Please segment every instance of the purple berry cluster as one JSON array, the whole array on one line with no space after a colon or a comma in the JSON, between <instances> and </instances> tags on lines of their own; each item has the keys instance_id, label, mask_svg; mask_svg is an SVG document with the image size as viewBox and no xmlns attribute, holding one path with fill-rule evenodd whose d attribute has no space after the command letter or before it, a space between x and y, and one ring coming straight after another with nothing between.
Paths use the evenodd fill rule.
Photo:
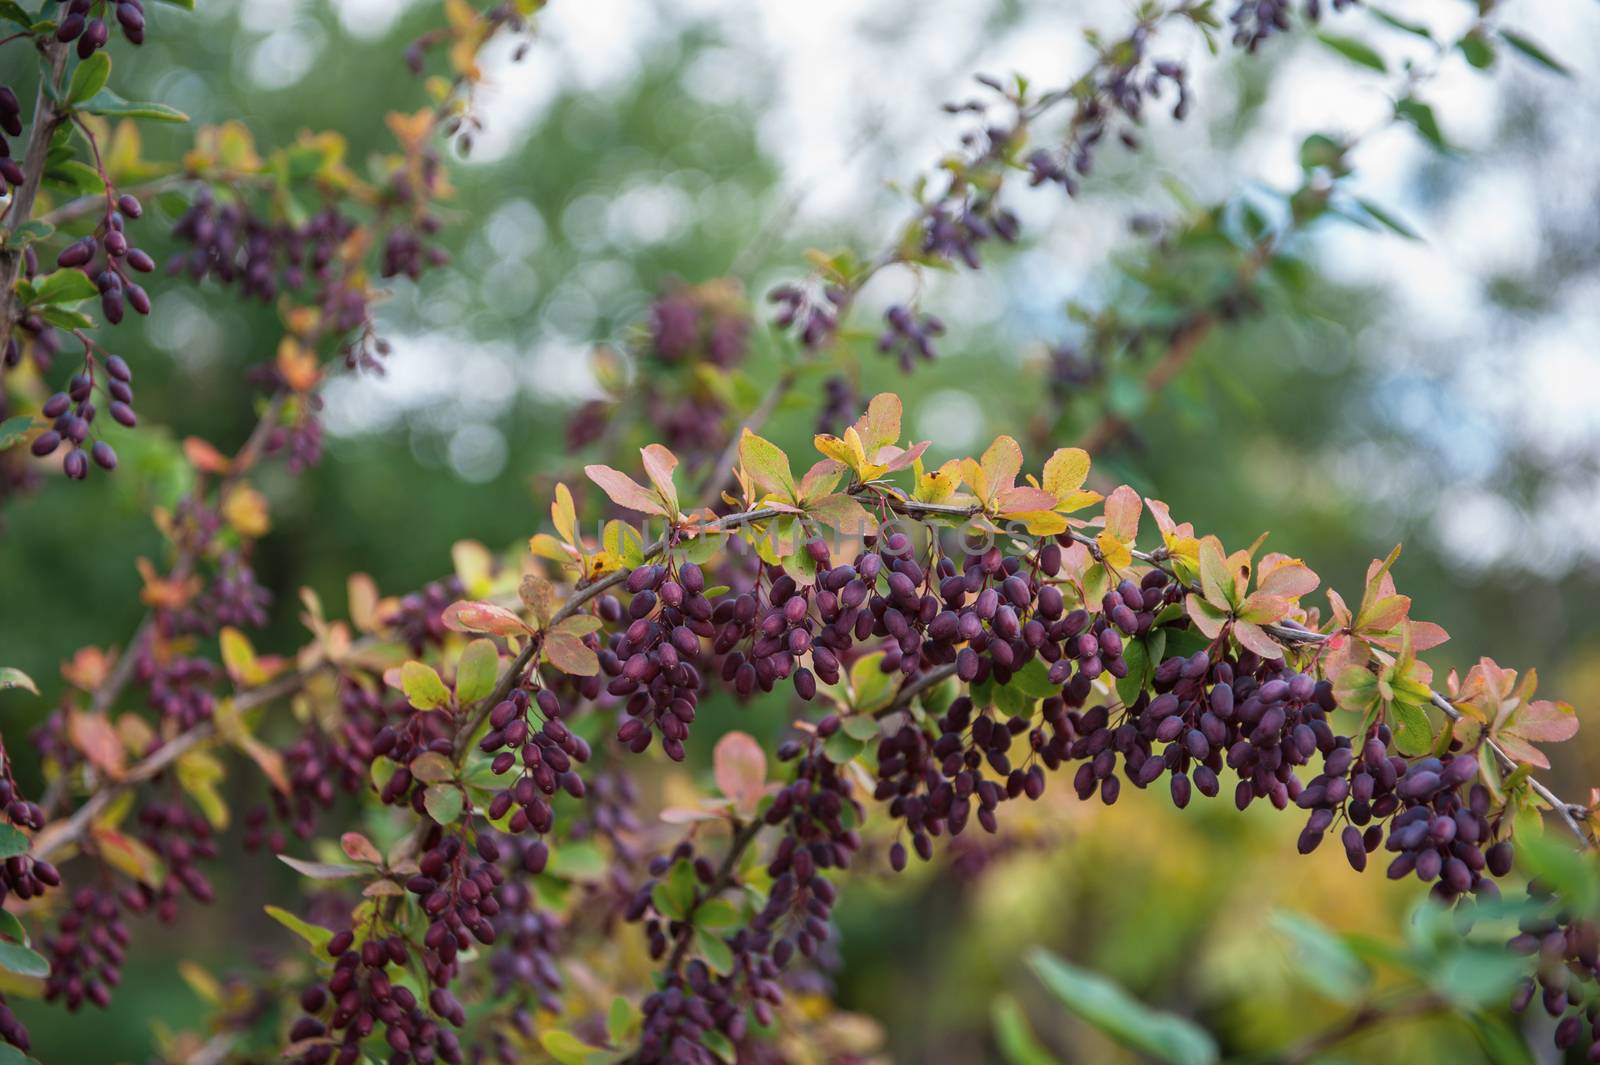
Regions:
<instances>
[{"instance_id":1,"label":"purple berry cluster","mask_svg":"<svg viewBox=\"0 0 1600 1065\"><path fill-rule=\"evenodd\" d=\"M31 445L32 455L42 458L64 450L62 469L68 478L81 481L88 477L90 460L108 472L116 468L118 460L113 447L103 439L92 439L93 424L99 412L93 400L95 385L99 383L110 417L121 425L131 427L137 424L137 416L132 407L131 370L119 355L105 357L102 376L99 364L91 353L86 356L83 370L72 377L66 391L53 394L42 405L41 414L52 421L50 427L35 437Z\"/></svg>"}]
</instances>

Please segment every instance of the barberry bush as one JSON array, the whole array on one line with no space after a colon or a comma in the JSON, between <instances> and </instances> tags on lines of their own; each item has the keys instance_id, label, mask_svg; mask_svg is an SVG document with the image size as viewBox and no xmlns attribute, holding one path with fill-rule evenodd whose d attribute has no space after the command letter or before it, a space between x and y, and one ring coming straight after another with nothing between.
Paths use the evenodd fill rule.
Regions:
<instances>
[{"instance_id":1,"label":"barberry bush","mask_svg":"<svg viewBox=\"0 0 1600 1065\"><path fill-rule=\"evenodd\" d=\"M356 567L286 596L273 586L281 515L314 506L328 392L374 390L395 357L382 304L451 285L455 194L486 131L481 95L516 65L539 62L540 0L420 4L366 126L273 133L243 112L194 121L172 102L134 99L120 72L198 13L187 3L1 2L0 173L7 191L0 227L0 493L8 526L45 519L35 500L95 491L145 512L160 539L117 553L142 619L114 641L72 641L57 698L20 667L0 668L9 716L0 743L0 1064L35 1060L34 1017L120 1008L156 926L192 930L245 896L265 914L249 939L172 964L208 1011L193 1024L160 1023L150 1058L173 1063L869 1062L887 1055L872 1027L839 1003L848 898L921 876L974 884L1013 853L1064 851L1075 825L1118 817L1141 846L1152 831L1195 832L1198 811L1291 826L1275 835L1343 893L1394 880L1417 907L1395 937L1331 931L1307 905L1268 918L1324 1009L1270 1051L1218 1018L1159 1011L1044 945L1026 945L1026 982L981 1003L986 1050L1015 1065L1054 1062L1052 1002L1139 1056L1184 1065L1262 1054L1284 1063L1318 1060L1371 1028L1444 1017L1499 1062L1558 1052L1600 1061L1600 811L1560 797L1547 750L1578 734L1580 711L1540 690L1536 669L1468 651L1448 669L1440 616L1405 593L1399 546L1335 589L1297 548L1161 501L1190 495L1136 473L1142 421L1206 354L1221 367L1251 328L1317 317L1311 243L1323 229L1351 225L1414 241L1413 226L1363 190L1363 148L1402 131L1448 158L1453 148L1427 96L1440 76L1498 77L1514 61L1549 78L1570 73L1493 0L1468 3L1447 28L1343 2L1144 3L1116 33L1090 33L1086 68L979 78L947 106L961 141L905 190L904 218L877 246L857 234L757 280L748 266L782 238L742 233L732 269L663 282L647 306L619 307L587 400L533 430L565 471L536 478L509 549L462 537L426 583ZM969 447L962 426L912 417L905 399L970 339L936 301L1030 240L1026 205L1040 197L1086 212L1099 167L1141 168L1151 136L1206 112L1205 63L1263 64L1295 40L1311 41L1390 94L1381 123L1299 139L1294 182L1136 219L1134 248L1070 314L1077 328L1006 388L1016 424ZM154 402L181 424L190 405L249 406L253 424L216 441L146 424L146 372L123 325L142 318L192 332L201 299L227 306L249 364L237 382L164 380ZM405 536L429 520L427 498L342 516ZM110 593L82 583L69 598L92 614ZM1218 910L1263 909L1243 884ZM1207 463L1204 431L1185 461Z\"/></svg>"}]
</instances>

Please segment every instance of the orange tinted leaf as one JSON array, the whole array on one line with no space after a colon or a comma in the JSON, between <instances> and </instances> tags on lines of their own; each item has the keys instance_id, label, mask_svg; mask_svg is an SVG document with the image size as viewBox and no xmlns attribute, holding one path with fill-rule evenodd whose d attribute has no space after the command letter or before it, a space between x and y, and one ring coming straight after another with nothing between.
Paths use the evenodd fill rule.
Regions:
<instances>
[{"instance_id":1,"label":"orange tinted leaf","mask_svg":"<svg viewBox=\"0 0 1600 1065\"><path fill-rule=\"evenodd\" d=\"M183 446L184 453L189 462L202 473L225 474L231 467L231 461L206 440L192 436L185 439Z\"/></svg>"},{"instance_id":2,"label":"orange tinted leaf","mask_svg":"<svg viewBox=\"0 0 1600 1065\"><path fill-rule=\"evenodd\" d=\"M412 775L425 783L437 783L453 779L457 773L454 763L445 755L435 751L426 751L414 757L409 766Z\"/></svg>"},{"instance_id":3,"label":"orange tinted leaf","mask_svg":"<svg viewBox=\"0 0 1600 1065\"><path fill-rule=\"evenodd\" d=\"M533 631L521 618L511 611L492 603L463 600L450 604L441 615L445 625L455 631L469 633L480 633L503 636L521 636L529 634Z\"/></svg>"},{"instance_id":4,"label":"orange tinted leaf","mask_svg":"<svg viewBox=\"0 0 1600 1065\"><path fill-rule=\"evenodd\" d=\"M1239 606L1238 615L1240 619L1259 625L1274 623L1286 616L1293 607L1289 599L1258 591L1247 597Z\"/></svg>"},{"instance_id":5,"label":"orange tinted leaf","mask_svg":"<svg viewBox=\"0 0 1600 1065\"><path fill-rule=\"evenodd\" d=\"M835 529L846 537L875 532L878 523L855 498L843 493L834 493L809 501L805 506L805 512L821 523Z\"/></svg>"},{"instance_id":6,"label":"orange tinted leaf","mask_svg":"<svg viewBox=\"0 0 1600 1065\"><path fill-rule=\"evenodd\" d=\"M69 715L68 730L70 741L97 769L114 779L121 778L125 768L125 749L112 723L104 714L72 710Z\"/></svg>"},{"instance_id":7,"label":"orange tinted leaf","mask_svg":"<svg viewBox=\"0 0 1600 1065\"><path fill-rule=\"evenodd\" d=\"M1550 769L1550 764L1546 755L1541 751L1513 733L1503 733L1494 736L1495 743L1505 754L1515 762L1532 766L1539 769Z\"/></svg>"},{"instance_id":8,"label":"orange tinted leaf","mask_svg":"<svg viewBox=\"0 0 1600 1065\"><path fill-rule=\"evenodd\" d=\"M1020 446L1015 439L1006 434L996 438L979 461L988 490L986 502L993 499L1005 489L1012 487L1021 468L1023 457Z\"/></svg>"},{"instance_id":9,"label":"orange tinted leaf","mask_svg":"<svg viewBox=\"0 0 1600 1065\"><path fill-rule=\"evenodd\" d=\"M883 447L897 444L900 436L903 408L901 398L892 393L879 393L870 400L867 412L854 426L868 457L872 456Z\"/></svg>"},{"instance_id":10,"label":"orange tinted leaf","mask_svg":"<svg viewBox=\"0 0 1600 1065\"><path fill-rule=\"evenodd\" d=\"M1215 639L1222 631L1228 619L1228 615L1207 601L1191 594L1185 598L1186 612L1197 628L1210 639Z\"/></svg>"},{"instance_id":11,"label":"orange tinted leaf","mask_svg":"<svg viewBox=\"0 0 1600 1065\"><path fill-rule=\"evenodd\" d=\"M1320 582L1317 574L1299 560L1286 558L1280 554L1262 559L1256 591L1290 600L1297 599L1315 590Z\"/></svg>"},{"instance_id":12,"label":"orange tinted leaf","mask_svg":"<svg viewBox=\"0 0 1600 1065\"><path fill-rule=\"evenodd\" d=\"M559 597L554 585L543 577L533 574L527 574L522 579L519 586L519 596L524 604L530 608L542 626L548 623L559 607Z\"/></svg>"},{"instance_id":13,"label":"orange tinted leaf","mask_svg":"<svg viewBox=\"0 0 1600 1065\"><path fill-rule=\"evenodd\" d=\"M1001 516L1024 513L1039 512L1047 512L1053 509L1057 501L1055 496L1043 489L1026 486L1016 486L999 490L994 497Z\"/></svg>"},{"instance_id":14,"label":"orange tinted leaf","mask_svg":"<svg viewBox=\"0 0 1600 1065\"><path fill-rule=\"evenodd\" d=\"M747 814L753 811L764 790L766 777L766 758L761 745L752 737L744 732L733 731L723 735L714 748L714 776L719 790L733 800L742 813Z\"/></svg>"},{"instance_id":15,"label":"orange tinted leaf","mask_svg":"<svg viewBox=\"0 0 1600 1065\"><path fill-rule=\"evenodd\" d=\"M1253 622L1240 620L1235 623L1233 629L1234 638L1244 647L1269 660L1277 659L1283 656L1283 649Z\"/></svg>"},{"instance_id":16,"label":"orange tinted leaf","mask_svg":"<svg viewBox=\"0 0 1600 1065\"><path fill-rule=\"evenodd\" d=\"M365 836L357 832L346 832L341 837L341 849L351 860L377 865L383 865L383 858L376 846Z\"/></svg>"},{"instance_id":17,"label":"orange tinted leaf","mask_svg":"<svg viewBox=\"0 0 1600 1065\"><path fill-rule=\"evenodd\" d=\"M145 844L113 828L97 825L90 830L95 841L97 854L109 864L129 876L151 886L158 886L166 877L165 866L159 856Z\"/></svg>"},{"instance_id":18,"label":"orange tinted leaf","mask_svg":"<svg viewBox=\"0 0 1600 1065\"><path fill-rule=\"evenodd\" d=\"M577 676L595 676L599 671L598 657L578 636L557 629L545 635L544 654L549 663L563 672Z\"/></svg>"},{"instance_id":19,"label":"orange tinted leaf","mask_svg":"<svg viewBox=\"0 0 1600 1065\"><path fill-rule=\"evenodd\" d=\"M603 465L589 465L584 468L587 476L604 491L611 500L619 506L641 513L666 517L667 511L654 493L619 470Z\"/></svg>"},{"instance_id":20,"label":"orange tinted leaf","mask_svg":"<svg viewBox=\"0 0 1600 1065\"><path fill-rule=\"evenodd\" d=\"M845 466L834 459L822 459L813 464L802 478L797 488L797 494L800 499L810 499L827 495L832 492L842 477Z\"/></svg>"},{"instance_id":21,"label":"orange tinted leaf","mask_svg":"<svg viewBox=\"0 0 1600 1065\"><path fill-rule=\"evenodd\" d=\"M659 444L651 444L640 450L644 467L651 482L671 512L676 513L678 509L678 496L672 473L678 464L678 459L669 449Z\"/></svg>"},{"instance_id":22,"label":"orange tinted leaf","mask_svg":"<svg viewBox=\"0 0 1600 1065\"><path fill-rule=\"evenodd\" d=\"M1106 498L1104 506L1105 530L1122 542L1130 544L1136 540L1143 507L1141 497L1129 485L1121 485Z\"/></svg>"},{"instance_id":23,"label":"orange tinted leaf","mask_svg":"<svg viewBox=\"0 0 1600 1065\"><path fill-rule=\"evenodd\" d=\"M1568 740L1579 731L1579 721L1573 707L1565 702L1538 700L1530 703L1518 711L1514 718L1513 731L1524 738L1535 742L1558 742Z\"/></svg>"}]
</instances>

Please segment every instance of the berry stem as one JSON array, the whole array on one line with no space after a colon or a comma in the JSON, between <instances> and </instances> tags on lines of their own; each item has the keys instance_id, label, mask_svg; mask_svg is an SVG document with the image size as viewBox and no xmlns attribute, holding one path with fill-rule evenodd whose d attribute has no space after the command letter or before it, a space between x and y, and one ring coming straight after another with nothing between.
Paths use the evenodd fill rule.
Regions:
<instances>
[{"instance_id":1,"label":"berry stem","mask_svg":"<svg viewBox=\"0 0 1600 1065\"><path fill-rule=\"evenodd\" d=\"M30 218L46 165L51 137L67 112L60 110L49 90L60 81L68 53L67 46L51 38L42 47L43 67L49 71L41 80L34 107L32 124L23 162L25 182L13 191L12 200L5 217L5 234L7 238L0 250L0 349L4 348L12 334L15 312L15 288L23 263L23 246L14 246L10 239Z\"/></svg>"}]
</instances>

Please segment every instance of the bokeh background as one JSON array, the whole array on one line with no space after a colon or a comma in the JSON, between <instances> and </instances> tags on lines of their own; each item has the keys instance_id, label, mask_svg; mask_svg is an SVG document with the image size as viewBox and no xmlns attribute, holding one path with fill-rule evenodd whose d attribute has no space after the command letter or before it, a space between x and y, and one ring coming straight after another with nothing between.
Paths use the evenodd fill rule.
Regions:
<instances>
[{"instance_id":1,"label":"bokeh background","mask_svg":"<svg viewBox=\"0 0 1600 1065\"><path fill-rule=\"evenodd\" d=\"M937 105L971 95L971 74L1018 72L1049 85L1086 65L1085 27L1124 28L1128 5L1007 0L893 0L755 4L718 0L554 0L524 63L496 54L479 104L486 131L454 172L449 268L397 289L381 318L395 345L387 378L337 381L328 389L328 457L306 477L268 476L275 523L255 566L276 596L274 629L257 646L295 647L298 587L342 605L345 574L361 569L398 592L443 574L456 539L509 548L546 524L550 486L577 468L559 426L596 389L589 354L598 343L622 347L666 285L736 273L753 297L804 272L806 248L876 247L905 215L904 187L954 144L962 126ZM1504 14L1575 72L1564 79L1508 53L1487 73L1450 63L1425 90L1453 152L1438 153L1401 126L1364 141L1355 158L1358 189L1408 221L1419 241L1349 225L1321 227L1299 248L1309 268L1288 300L1210 338L1170 388L1150 402L1115 382L1105 390L1135 430L1095 459L1098 478L1131 484L1234 545L1262 532L1356 598L1366 563L1404 540L1398 582L1453 638L1432 661L1464 668L1480 654L1541 673L1541 690L1576 704L1586 731L1557 753L1553 784L1579 800L1600 774L1600 372L1600 88L1600 8L1586 0L1519 0ZM1002 842L899 878L858 876L842 905L838 997L895 1062L1000 1062L988 1019L995 993L1015 993L1062 1062L1117 1061L1119 1052L1051 1007L1017 959L1036 943L1114 976L1148 1001L1199 1018L1234 1052L1274 1046L1333 1009L1299 984L1268 919L1277 906L1311 912L1336 929L1392 932L1417 890L1349 872L1338 853L1294 854L1295 818L1236 815L1224 799L1173 812L1164 797L1133 792L1115 807L1045 802ZM923 299L951 325L938 361L906 378L862 336L850 368L863 395L890 388L905 396L912 433L956 454L1027 422L1049 385L1049 351L1078 337L1068 305L1114 302L1128 281L1111 263L1145 253L1130 221L1178 212L1182 196L1209 203L1291 186L1305 134L1369 129L1391 110L1387 80L1302 37L1274 43L1261 58L1208 57L1200 38L1175 34L1165 49L1191 63L1199 104L1186 124L1153 120L1141 154L1109 152L1076 202L1047 189L1014 196L1027 237L980 272L934 277ZM22 774L37 772L21 739L63 689L57 665L80 644L121 644L140 616L133 557L160 553L147 508L175 472L178 440L193 433L229 445L254 422L240 373L277 347L275 315L183 282L156 283L157 314L111 332L139 379L142 429L123 442L125 473L14 500L0 517L0 659L41 679L47 699L0 693L0 722ZM158 6L150 45L116 58L127 96L167 101L206 123L242 115L265 146L312 127L343 132L355 161L386 146L385 111L415 105L400 50L438 15L430 0L202 0L193 15ZM145 928L112 1011L80 1020L24 1007L44 1063L142 1061L154 1044L151 1026L195 1024L204 1005L176 972L180 957L223 971L250 965L248 945L283 947L259 906L292 890L291 876L254 857L219 872L221 903L191 910L176 931ZM1445 1022L1406 1025L1341 1050L1347 1061L1483 1061L1465 1028ZM1396 65L1415 44L1359 9L1338 16L1337 30L1369 40ZM697 736L708 752L717 728L775 729L783 708L718 708ZM804 454L816 403L781 409L768 434ZM1404 14L1438 28L1464 23L1472 4L1418 0ZM777 362L774 339L758 328L748 371L761 384ZM147 155L181 152L188 130L148 129ZM906 292L898 279L869 288L861 320ZM1055 431L1065 444L1099 412L1082 404Z\"/></svg>"}]
</instances>

